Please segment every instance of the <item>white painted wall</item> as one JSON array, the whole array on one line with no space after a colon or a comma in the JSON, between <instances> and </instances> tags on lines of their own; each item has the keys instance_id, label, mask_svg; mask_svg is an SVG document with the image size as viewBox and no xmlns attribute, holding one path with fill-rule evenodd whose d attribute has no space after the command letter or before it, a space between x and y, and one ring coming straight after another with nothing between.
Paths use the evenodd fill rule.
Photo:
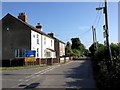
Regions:
<instances>
[{"instance_id":1,"label":"white painted wall","mask_svg":"<svg viewBox=\"0 0 120 90\"><path fill-rule=\"evenodd\" d=\"M54 39L51 38L45 35L42 35L41 40L42 38L42 58L55 58L55 52L50 51L52 52L51 53L50 57L48 57L45 55L46 53L47 48L54 50ZM48 51L49 51L49 50L48 49Z\"/></svg>"},{"instance_id":2,"label":"white painted wall","mask_svg":"<svg viewBox=\"0 0 120 90\"><path fill-rule=\"evenodd\" d=\"M31 50L35 50L36 52L36 58L41 58L42 57L41 54L41 34L36 32L32 30L31 31ZM37 48L38 50L38 55L40 56L37 56ZM39 41L39 43L37 43L37 38ZM38 35L38 36L37 37L37 35Z\"/></svg>"}]
</instances>

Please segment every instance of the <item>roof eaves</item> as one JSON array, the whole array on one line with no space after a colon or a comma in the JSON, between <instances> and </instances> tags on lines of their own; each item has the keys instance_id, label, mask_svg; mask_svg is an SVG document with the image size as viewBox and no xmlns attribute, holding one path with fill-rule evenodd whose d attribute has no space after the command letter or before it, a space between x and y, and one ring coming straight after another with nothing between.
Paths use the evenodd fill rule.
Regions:
<instances>
[{"instance_id":1,"label":"roof eaves","mask_svg":"<svg viewBox=\"0 0 120 90\"><path fill-rule=\"evenodd\" d=\"M19 19L8 13L8 14L1 19L1 21L5 18L7 18L5 17L9 15L14 18L20 22L24 24L30 28L32 29L30 30L32 30L46 36L50 38L53 38L51 37L45 33L41 31L38 31L38 29L27 23Z\"/></svg>"},{"instance_id":2,"label":"roof eaves","mask_svg":"<svg viewBox=\"0 0 120 90\"><path fill-rule=\"evenodd\" d=\"M55 37L52 37L55 39L64 44L66 44L64 42Z\"/></svg>"}]
</instances>

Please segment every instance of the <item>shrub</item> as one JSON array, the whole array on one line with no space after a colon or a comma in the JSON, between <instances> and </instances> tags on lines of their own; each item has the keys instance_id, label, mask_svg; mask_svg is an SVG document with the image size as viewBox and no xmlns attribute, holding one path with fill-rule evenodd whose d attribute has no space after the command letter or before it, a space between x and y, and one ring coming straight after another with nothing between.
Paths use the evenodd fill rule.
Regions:
<instances>
[{"instance_id":1,"label":"shrub","mask_svg":"<svg viewBox=\"0 0 120 90\"><path fill-rule=\"evenodd\" d=\"M111 47L112 57L112 63L113 61L112 65L109 66L110 68L110 72L108 69L108 65L107 62L108 58L107 54L108 55L106 47L101 45L102 46L99 46L95 52L93 62L93 66L95 77L97 84L98 88L101 90L104 88L120 88L120 44L113 44L113 43L109 46Z\"/></svg>"}]
</instances>

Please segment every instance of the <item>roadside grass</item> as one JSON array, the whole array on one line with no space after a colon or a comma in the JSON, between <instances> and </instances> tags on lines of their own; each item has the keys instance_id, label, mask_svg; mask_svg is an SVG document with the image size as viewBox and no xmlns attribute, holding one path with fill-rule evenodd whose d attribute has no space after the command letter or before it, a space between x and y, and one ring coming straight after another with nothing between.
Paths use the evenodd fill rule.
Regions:
<instances>
[{"instance_id":1,"label":"roadside grass","mask_svg":"<svg viewBox=\"0 0 120 90\"><path fill-rule=\"evenodd\" d=\"M29 65L27 66L21 66L9 67L0 67L0 70L15 70L24 69L35 68L39 67L37 68L42 67L46 67L51 65ZM65 64L66 64L70 62L71 61L67 61L68 62L56 63L58 64L62 64L60 65ZM53 65L54 65L54 64L53 63Z\"/></svg>"},{"instance_id":2,"label":"roadside grass","mask_svg":"<svg viewBox=\"0 0 120 90\"><path fill-rule=\"evenodd\" d=\"M43 67L47 67L49 65L30 65L28 66L21 66L9 67L0 67L0 70L13 70L26 69L32 68Z\"/></svg>"}]
</instances>

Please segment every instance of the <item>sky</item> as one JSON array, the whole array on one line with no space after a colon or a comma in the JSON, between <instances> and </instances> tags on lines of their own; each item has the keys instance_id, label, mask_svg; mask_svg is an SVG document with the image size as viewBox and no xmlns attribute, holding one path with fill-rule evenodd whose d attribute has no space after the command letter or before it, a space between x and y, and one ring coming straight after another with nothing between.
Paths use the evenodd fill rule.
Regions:
<instances>
[{"instance_id":1,"label":"sky","mask_svg":"<svg viewBox=\"0 0 120 90\"><path fill-rule=\"evenodd\" d=\"M118 25L118 42L120 42L120 26ZM120 15L120 3L119 1L118 8L118 15ZM120 23L120 18L118 18L118 24Z\"/></svg>"},{"instance_id":2,"label":"sky","mask_svg":"<svg viewBox=\"0 0 120 90\"><path fill-rule=\"evenodd\" d=\"M93 24L96 28L97 37L97 41L101 43L104 43L105 38L103 36L103 25L105 24L103 10L97 11L96 8L100 6L101 7L105 6L103 2L2 2L2 17L3 17L8 13L9 13L14 16L17 17L20 12L25 12L28 17L28 23L33 26L36 26L38 22L39 23L41 24L45 33L53 32L55 36L56 37L61 40L65 42L71 41L71 38L76 38L76 37L80 38L81 42L86 46L87 49L93 43L92 30L91 28ZM108 5L108 21L109 26L110 42L117 43L118 41L118 3L116 2L109 2Z\"/></svg>"}]
</instances>

